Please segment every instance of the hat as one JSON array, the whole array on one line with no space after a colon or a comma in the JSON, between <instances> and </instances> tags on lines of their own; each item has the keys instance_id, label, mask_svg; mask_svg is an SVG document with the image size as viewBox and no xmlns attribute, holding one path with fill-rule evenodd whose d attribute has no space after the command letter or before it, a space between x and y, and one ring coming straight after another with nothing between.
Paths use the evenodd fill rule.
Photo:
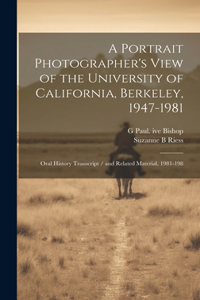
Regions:
<instances>
[{"instance_id":1,"label":"hat","mask_svg":"<svg viewBox=\"0 0 200 300\"><path fill-rule=\"evenodd\" d=\"M120 126L123 128L129 128L130 126L129 122L125 122Z\"/></svg>"}]
</instances>

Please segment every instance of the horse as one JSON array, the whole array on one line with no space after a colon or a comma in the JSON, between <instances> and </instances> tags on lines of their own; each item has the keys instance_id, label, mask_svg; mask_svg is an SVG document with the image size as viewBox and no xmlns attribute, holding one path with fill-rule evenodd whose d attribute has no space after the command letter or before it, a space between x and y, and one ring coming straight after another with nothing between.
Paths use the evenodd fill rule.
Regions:
<instances>
[{"instance_id":1,"label":"horse","mask_svg":"<svg viewBox=\"0 0 200 300\"><path fill-rule=\"evenodd\" d=\"M134 175L137 170L136 166L135 165L136 157L128 153L123 152L125 153L120 153L115 157L114 162L114 176L116 179L118 184L119 192L119 200L122 196L121 185L123 185L124 193L123 191L123 195L127 200L128 196L128 188L129 190L129 195L133 194L132 193L132 182L135 175Z\"/></svg>"}]
</instances>

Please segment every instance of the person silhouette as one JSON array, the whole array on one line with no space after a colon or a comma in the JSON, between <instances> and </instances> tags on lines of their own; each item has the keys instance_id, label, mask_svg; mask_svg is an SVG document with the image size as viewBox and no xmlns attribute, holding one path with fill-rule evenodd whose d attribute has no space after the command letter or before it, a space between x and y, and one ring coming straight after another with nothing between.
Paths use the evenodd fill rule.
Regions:
<instances>
[{"instance_id":1,"label":"person silhouette","mask_svg":"<svg viewBox=\"0 0 200 300\"><path fill-rule=\"evenodd\" d=\"M129 130L130 126L129 122L125 122L121 125L122 129L120 132L117 133L117 134L114 141L115 146L119 147L118 148L117 150L111 153L110 154L110 161L109 159L110 164L108 168L105 172L108 175L112 175L113 173L114 167L111 163L113 162L116 155L120 153L124 153L125 152L132 155L133 156L135 156L137 161L140 162L140 154L131 147L136 146L136 144L134 141L134 135L128 133L128 128ZM143 176L147 173L141 169L143 168L139 164L137 167L137 171L139 176Z\"/></svg>"}]
</instances>

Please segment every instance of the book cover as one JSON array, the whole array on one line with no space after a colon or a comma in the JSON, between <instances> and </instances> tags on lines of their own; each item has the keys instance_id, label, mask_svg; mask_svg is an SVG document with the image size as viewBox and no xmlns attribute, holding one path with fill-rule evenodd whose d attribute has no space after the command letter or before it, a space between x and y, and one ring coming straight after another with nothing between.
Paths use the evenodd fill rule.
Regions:
<instances>
[{"instance_id":1,"label":"book cover","mask_svg":"<svg viewBox=\"0 0 200 300\"><path fill-rule=\"evenodd\" d=\"M200 123L199 119L200 71L200 43L199 22L200 6L197 1L186 2L174 1L95 1L26 1L18 0L17 61L18 65L17 130L18 163L17 184L17 299L22 300L62 300L66 299L83 300L89 299L116 300L135 299L200 300L199 276L200 272L200 207L199 203L200 181Z\"/></svg>"}]
</instances>

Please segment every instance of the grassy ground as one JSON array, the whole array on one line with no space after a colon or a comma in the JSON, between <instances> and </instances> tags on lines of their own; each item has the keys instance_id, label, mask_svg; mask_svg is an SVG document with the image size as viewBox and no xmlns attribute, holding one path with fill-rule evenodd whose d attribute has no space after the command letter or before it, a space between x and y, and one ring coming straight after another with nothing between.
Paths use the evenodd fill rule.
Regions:
<instances>
[{"instance_id":1,"label":"grassy ground","mask_svg":"<svg viewBox=\"0 0 200 300\"><path fill-rule=\"evenodd\" d=\"M109 160L109 154L114 151L113 143L60 143L56 144L52 143L24 143L20 144L19 158L20 160L19 169L21 178L106 178L105 171L107 167L106 164ZM159 167L151 166L144 166L146 173L146 178L199 178L200 160L200 143L193 144L191 143L181 145L172 144L138 144L135 148L141 155L141 161L146 162L158 161ZM49 162L53 161L70 162L76 161L83 162L99 162L99 166L95 167L74 167L73 163L71 168L64 166L40 166L41 161ZM161 161L170 162L171 164L182 161L184 165L180 166L179 165L161 166ZM163 152L169 151L182 152L185 154L171 154L160 155Z\"/></svg>"},{"instance_id":2,"label":"grassy ground","mask_svg":"<svg viewBox=\"0 0 200 300\"><path fill-rule=\"evenodd\" d=\"M18 179L18 186L18 300L63 300L67 299L82 300L91 299L114 300L136 299L161 300L200 300L200 206L199 201L200 181L196 179L134 179L133 184L133 195L128 199L117 200L118 193L116 180L110 179Z\"/></svg>"}]
</instances>

